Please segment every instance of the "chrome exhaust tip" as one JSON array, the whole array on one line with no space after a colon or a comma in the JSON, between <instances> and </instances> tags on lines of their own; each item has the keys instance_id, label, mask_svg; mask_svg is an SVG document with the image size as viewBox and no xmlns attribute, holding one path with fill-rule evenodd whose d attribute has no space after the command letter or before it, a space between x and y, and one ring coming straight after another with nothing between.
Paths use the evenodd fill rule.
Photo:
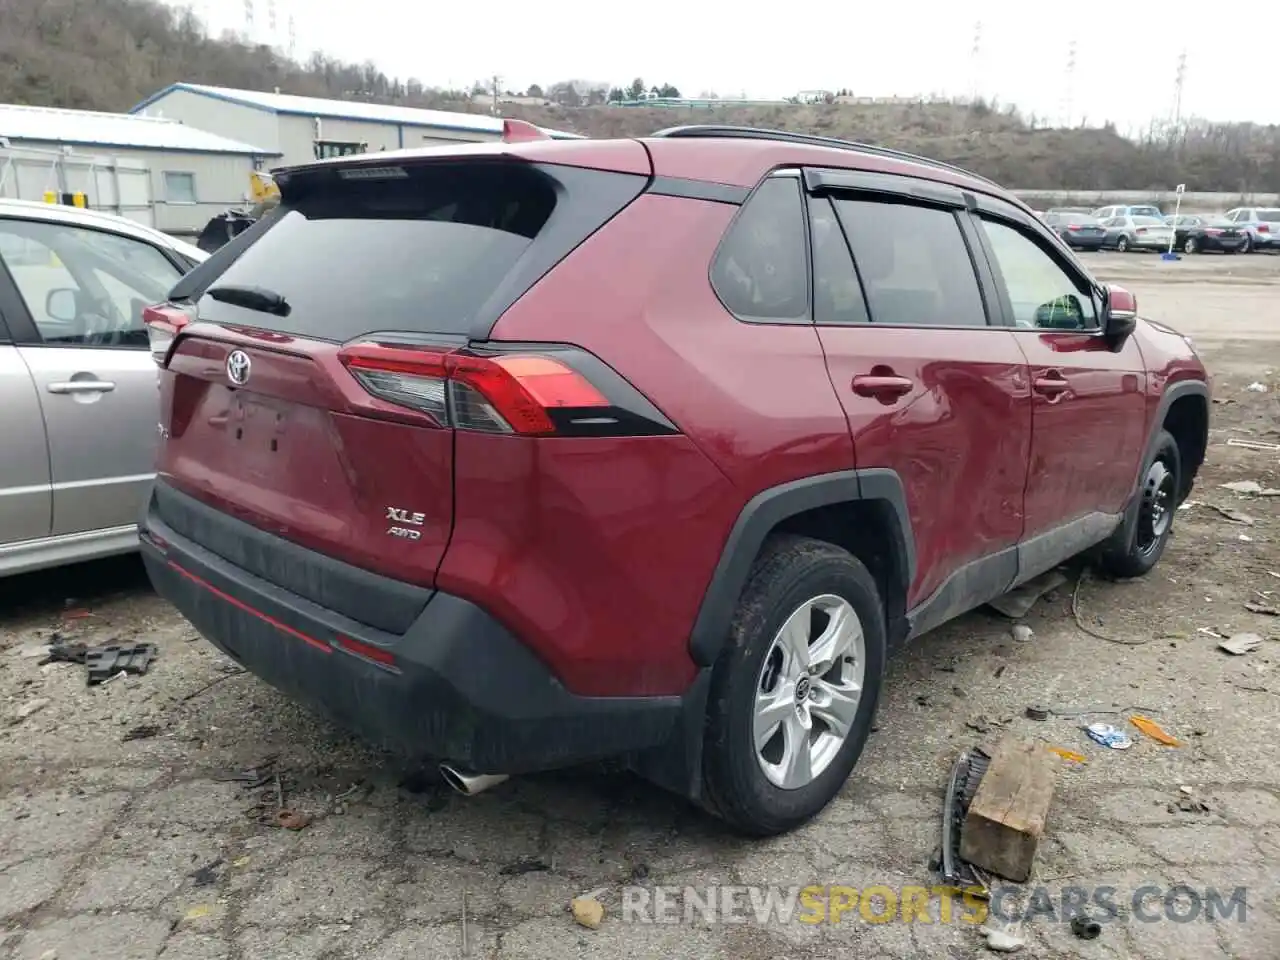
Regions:
<instances>
[{"instance_id":1,"label":"chrome exhaust tip","mask_svg":"<svg viewBox=\"0 0 1280 960\"><path fill-rule=\"evenodd\" d=\"M500 774L478 774L460 770L448 764L440 764L438 769L442 777L449 786L457 792L465 796L474 796L509 779L508 775Z\"/></svg>"}]
</instances>

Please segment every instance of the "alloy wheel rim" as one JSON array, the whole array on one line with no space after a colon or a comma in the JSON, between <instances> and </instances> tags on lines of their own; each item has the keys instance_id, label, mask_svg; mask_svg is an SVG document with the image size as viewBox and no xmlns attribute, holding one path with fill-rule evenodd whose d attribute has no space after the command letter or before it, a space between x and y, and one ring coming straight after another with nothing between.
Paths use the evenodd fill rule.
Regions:
<instances>
[{"instance_id":1,"label":"alloy wheel rim","mask_svg":"<svg viewBox=\"0 0 1280 960\"><path fill-rule=\"evenodd\" d=\"M782 789L795 790L810 784L828 768L848 738L858 712L865 678L865 634L857 613L846 599L830 594L813 597L796 608L779 629L766 654L756 683L751 735L758 763L769 782Z\"/></svg>"}]
</instances>

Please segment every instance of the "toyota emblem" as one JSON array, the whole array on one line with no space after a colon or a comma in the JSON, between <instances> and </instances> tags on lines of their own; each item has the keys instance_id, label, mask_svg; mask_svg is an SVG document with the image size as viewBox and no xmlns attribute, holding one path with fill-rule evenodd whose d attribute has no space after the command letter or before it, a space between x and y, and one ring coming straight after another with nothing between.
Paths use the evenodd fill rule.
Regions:
<instances>
[{"instance_id":1,"label":"toyota emblem","mask_svg":"<svg viewBox=\"0 0 1280 960\"><path fill-rule=\"evenodd\" d=\"M228 378L233 384L244 385L249 378L251 363L249 356L241 350L233 350L228 356L226 363L226 370Z\"/></svg>"}]
</instances>

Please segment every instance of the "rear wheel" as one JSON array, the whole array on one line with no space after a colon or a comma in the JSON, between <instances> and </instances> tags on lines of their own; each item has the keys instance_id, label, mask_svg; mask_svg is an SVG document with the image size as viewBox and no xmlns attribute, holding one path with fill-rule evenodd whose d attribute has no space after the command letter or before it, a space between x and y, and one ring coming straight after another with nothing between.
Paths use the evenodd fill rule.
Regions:
<instances>
[{"instance_id":1,"label":"rear wheel","mask_svg":"<svg viewBox=\"0 0 1280 960\"><path fill-rule=\"evenodd\" d=\"M1117 538L1103 549L1102 564L1111 575L1125 578L1146 575L1161 558L1171 534L1174 517L1177 510L1182 468L1178 446L1173 436L1166 431L1161 431L1154 453L1145 465L1133 509L1136 513L1128 543L1121 543Z\"/></svg>"},{"instance_id":2,"label":"rear wheel","mask_svg":"<svg viewBox=\"0 0 1280 960\"><path fill-rule=\"evenodd\" d=\"M1187 237L1183 245L1184 252L1188 254L1194 254L1198 252L1198 245L1196 239L1193 237Z\"/></svg>"},{"instance_id":3,"label":"rear wheel","mask_svg":"<svg viewBox=\"0 0 1280 960\"><path fill-rule=\"evenodd\" d=\"M1252 238L1250 234L1246 233L1244 239L1243 245L1239 248L1239 252L1247 254L1252 252Z\"/></svg>"},{"instance_id":4,"label":"rear wheel","mask_svg":"<svg viewBox=\"0 0 1280 960\"><path fill-rule=\"evenodd\" d=\"M1129 243L1127 237L1122 236L1117 239L1117 251L1122 253L1127 251L1129 248Z\"/></svg>"},{"instance_id":5,"label":"rear wheel","mask_svg":"<svg viewBox=\"0 0 1280 960\"><path fill-rule=\"evenodd\" d=\"M771 540L758 558L738 606L726 648L714 667L704 754L704 778L707 806L739 831L756 836L776 835L800 825L822 810L841 790L865 745L882 682L886 645L883 607L874 580L860 561L840 548L817 540L788 536Z\"/></svg>"}]
</instances>

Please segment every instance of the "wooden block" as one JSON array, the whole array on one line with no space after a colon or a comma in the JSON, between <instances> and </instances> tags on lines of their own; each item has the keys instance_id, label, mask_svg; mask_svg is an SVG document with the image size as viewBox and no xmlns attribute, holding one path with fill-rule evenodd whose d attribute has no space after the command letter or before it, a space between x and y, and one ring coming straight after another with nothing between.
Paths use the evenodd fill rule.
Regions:
<instances>
[{"instance_id":1,"label":"wooden block","mask_svg":"<svg viewBox=\"0 0 1280 960\"><path fill-rule=\"evenodd\" d=\"M986 871L1010 880L1022 882L1029 878L1037 847L1044 830L1055 784L1057 760L1043 745L1006 737L997 746L966 815L961 835L960 856L966 861Z\"/></svg>"}]
</instances>

